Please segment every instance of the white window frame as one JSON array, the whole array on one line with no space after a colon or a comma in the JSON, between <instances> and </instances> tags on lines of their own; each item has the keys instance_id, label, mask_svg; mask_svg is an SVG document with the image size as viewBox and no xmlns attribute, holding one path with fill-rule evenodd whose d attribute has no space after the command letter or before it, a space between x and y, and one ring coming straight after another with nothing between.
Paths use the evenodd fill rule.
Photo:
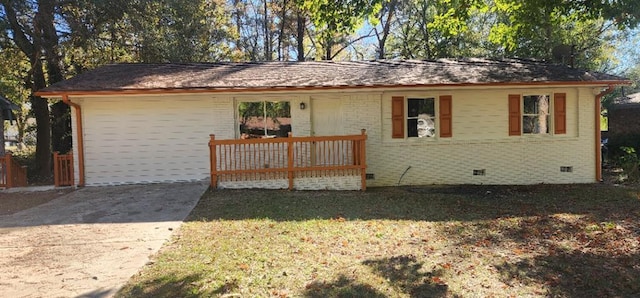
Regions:
<instances>
[{"instance_id":1,"label":"white window frame","mask_svg":"<svg viewBox=\"0 0 640 298\"><path fill-rule=\"evenodd\" d=\"M523 94L521 97L521 120L520 118L521 126L521 131L522 135L533 136L540 136L553 135L553 97L549 94ZM545 114L540 114L540 111L538 109L538 113L525 113L525 99L528 97L536 97L538 98L543 97L547 97L548 107L546 117L547 117L546 126L546 132L525 132L525 117L539 117Z\"/></svg>"},{"instance_id":2,"label":"white window frame","mask_svg":"<svg viewBox=\"0 0 640 298\"><path fill-rule=\"evenodd\" d=\"M405 96L405 115L406 115L404 120L405 124L405 139L435 139L438 137L439 129L439 125L437 116L438 112L438 103L437 96L410 95ZM432 121L434 125L433 136L420 137L419 135L413 136L409 136L409 120L414 120L419 121L420 117L419 118L420 112L415 116L410 116L409 105L410 100L432 100L433 104L433 114L427 118ZM418 133L418 129L416 127L416 133Z\"/></svg>"},{"instance_id":3,"label":"white window frame","mask_svg":"<svg viewBox=\"0 0 640 298\"><path fill-rule=\"evenodd\" d=\"M273 98L269 97L265 98L248 98L235 98L235 112L236 116L235 123L236 138L242 138L243 134L240 128L240 121L242 117L240 113L240 105L243 103L257 103L264 102L262 103L273 102L289 102L289 110L290 118L292 118L291 113L292 115L292 107L291 105L293 101L288 98ZM267 128L265 126L265 134L262 136L266 138L272 137L276 136L271 136L266 133ZM266 115L263 115L265 123L266 121ZM293 127L290 128L293 130Z\"/></svg>"}]
</instances>

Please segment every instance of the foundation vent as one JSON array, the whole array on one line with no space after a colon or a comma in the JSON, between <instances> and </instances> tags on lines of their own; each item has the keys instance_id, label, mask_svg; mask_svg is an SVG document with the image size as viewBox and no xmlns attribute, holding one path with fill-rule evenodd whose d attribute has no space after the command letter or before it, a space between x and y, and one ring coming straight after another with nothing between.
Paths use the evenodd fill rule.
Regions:
<instances>
[{"instance_id":1,"label":"foundation vent","mask_svg":"<svg viewBox=\"0 0 640 298\"><path fill-rule=\"evenodd\" d=\"M476 176L485 176L486 174L486 170L484 169L474 169L473 171L473 175Z\"/></svg>"},{"instance_id":2,"label":"foundation vent","mask_svg":"<svg viewBox=\"0 0 640 298\"><path fill-rule=\"evenodd\" d=\"M573 172L573 167L571 166L561 166L560 168L560 172L570 173Z\"/></svg>"},{"instance_id":3,"label":"foundation vent","mask_svg":"<svg viewBox=\"0 0 640 298\"><path fill-rule=\"evenodd\" d=\"M366 173L366 180L374 180L375 178L375 174L371 173Z\"/></svg>"}]
</instances>

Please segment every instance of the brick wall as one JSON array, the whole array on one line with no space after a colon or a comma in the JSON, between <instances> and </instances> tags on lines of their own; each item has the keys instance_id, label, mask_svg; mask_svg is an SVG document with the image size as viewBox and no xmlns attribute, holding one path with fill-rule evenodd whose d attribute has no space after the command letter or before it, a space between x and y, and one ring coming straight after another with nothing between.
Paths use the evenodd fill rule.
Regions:
<instances>
[{"instance_id":1,"label":"brick wall","mask_svg":"<svg viewBox=\"0 0 640 298\"><path fill-rule=\"evenodd\" d=\"M613 138L617 135L640 134L640 103L636 104L627 104L615 106L609 110L608 115L609 130L608 135Z\"/></svg>"}]
</instances>

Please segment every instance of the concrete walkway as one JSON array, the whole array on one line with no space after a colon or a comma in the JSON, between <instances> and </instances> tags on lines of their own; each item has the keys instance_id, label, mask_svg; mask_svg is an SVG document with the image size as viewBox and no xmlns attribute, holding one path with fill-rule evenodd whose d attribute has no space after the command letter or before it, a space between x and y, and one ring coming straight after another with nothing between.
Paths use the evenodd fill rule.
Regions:
<instances>
[{"instance_id":1,"label":"concrete walkway","mask_svg":"<svg viewBox=\"0 0 640 298\"><path fill-rule=\"evenodd\" d=\"M162 245L180 225L196 204L209 185L204 182L192 183L162 184L101 187L86 187L39 206L10 215L0 217L0 297L110 297L120 289L129 278L148 262L149 256L157 252Z\"/></svg>"}]
</instances>

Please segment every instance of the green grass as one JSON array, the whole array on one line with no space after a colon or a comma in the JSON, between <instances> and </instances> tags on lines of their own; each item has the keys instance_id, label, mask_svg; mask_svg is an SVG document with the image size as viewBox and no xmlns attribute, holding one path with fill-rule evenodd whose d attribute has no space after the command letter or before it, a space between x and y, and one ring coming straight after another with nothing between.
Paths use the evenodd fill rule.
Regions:
<instances>
[{"instance_id":1,"label":"green grass","mask_svg":"<svg viewBox=\"0 0 640 298\"><path fill-rule=\"evenodd\" d=\"M537 186L503 187L481 186L374 188L364 192L300 192L253 190L207 192L184 225L158 255L118 293L119 297L469 297L551 296L570 297L640 296L640 189L603 185Z\"/></svg>"}]
</instances>

